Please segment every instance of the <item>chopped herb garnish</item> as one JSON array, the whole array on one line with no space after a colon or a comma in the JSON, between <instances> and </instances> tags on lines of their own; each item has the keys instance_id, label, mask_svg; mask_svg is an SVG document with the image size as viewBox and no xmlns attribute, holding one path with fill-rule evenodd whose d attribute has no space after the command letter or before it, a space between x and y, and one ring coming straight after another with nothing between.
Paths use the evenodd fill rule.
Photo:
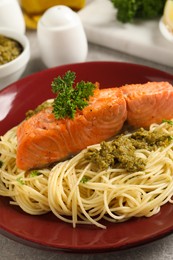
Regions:
<instances>
[{"instance_id":1,"label":"chopped herb garnish","mask_svg":"<svg viewBox=\"0 0 173 260\"><path fill-rule=\"evenodd\" d=\"M30 172L29 177L35 177L41 175L41 174L38 170L34 170Z\"/></svg>"},{"instance_id":2,"label":"chopped herb garnish","mask_svg":"<svg viewBox=\"0 0 173 260\"><path fill-rule=\"evenodd\" d=\"M171 125L173 125L173 121L171 120L167 120L165 119L161 121L164 123L165 123L165 122Z\"/></svg>"},{"instance_id":3,"label":"chopped herb garnish","mask_svg":"<svg viewBox=\"0 0 173 260\"><path fill-rule=\"evenodd\" d=\"M90 180L91 179L87 176L83 176L83 177L80 182L84 184Z\"/></svg>"},{"instance_id":4,"label":"chopped herb garnish","mask_svg":"<svg viewBox=\"0 0 173 260\"><path fill-rule=\"evenodd\" d=\"M90 96L94 95L95 84L88 82L81 81L74 86L74 84L76 76L74 72L68 71L67 71L65 75L63 77L59 76L55 78L51 85L53 93L57 94L57 96L54 100L53 105L53 112L56 118L59 119L65 118L67 117L73 119L77 110L81 110L86 106L88 105L88 101Z\"/></svg>"},{"instance_id":5,"label":"chopped herb garnish","mask_svg":"<svg viewBox=\"0 0 173 260\"><path fill-rule=\"evenodd\" d=\"M36 107L34 110L28 110L25 115L27 120L29 118L36 114L42 110L47 108L51 106L51 102L46 101Z\"/></svg>"},{"instance_id":6,"label":"chopped herb garnish","mask_svg":"<svg viewBox=\"0 0 173 260\"><path fill-rule=\"evenodd\" d=\"M17 178L17 181L22 185L24 185L25 184L23 180L22 181L22 177L18 177L20 178Z\"/></svg>"}]
</instances>

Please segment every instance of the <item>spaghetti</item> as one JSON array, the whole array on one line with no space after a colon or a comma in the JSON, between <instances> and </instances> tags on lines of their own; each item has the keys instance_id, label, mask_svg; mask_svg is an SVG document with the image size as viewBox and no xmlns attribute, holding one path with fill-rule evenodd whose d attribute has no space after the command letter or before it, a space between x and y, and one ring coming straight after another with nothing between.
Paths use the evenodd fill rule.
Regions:
<instances>
[{"instance_id":1,"label":"spaghetti","mask_svg":"<svg viewBox=\"0 0 173 260\"><path fill-rule=\"evenodd\" d=\"M85 156L87 149L82 151L71 159L58 163L52 168L46 168L27 172L17 169L15 162L17 145L16 131L17 126L10 130L1 138L0 145L0 160L2 163L0 170L0 196L7 196L12 198L11 204L17 205L29 214L38 215L51 211L60 219L68 223L72 223L73 227L80 223L85 224L93 224L101 228L107 228L102 223L102 219L112 222L118 222L125 221L132 217L149 217L159 212L162 205L168 202L173 203L172 197L173 193L173 142L171 136L173 136L173 126L166 122L159 124L151 124L149 132L158 131L162 131L170 136L170 141L168 145L159 147L151 151L144 149L137 149L135 153L137 157L146 159L146 165L144 170L129 172L122 168L115 168L109 167L103 170L95 171L92 163ZM100 145L95 145L90 148L100 149Z\"/></svg>"}]
</instances>

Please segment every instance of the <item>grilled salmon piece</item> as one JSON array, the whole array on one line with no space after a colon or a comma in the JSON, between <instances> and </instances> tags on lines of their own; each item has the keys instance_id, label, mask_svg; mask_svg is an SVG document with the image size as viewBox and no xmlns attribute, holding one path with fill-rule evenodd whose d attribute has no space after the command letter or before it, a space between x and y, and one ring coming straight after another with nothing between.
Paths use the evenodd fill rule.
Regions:
<instances>
[{"instance_id":1,"label":"grilled salmon piece","mask_svg":"<svg viewBox=\"0 0 173 260\"><path fill-rule=\"evenodd\" d=\"M127 120L130 125L136 128L141 127L147 128L150 124L155 123L161 123L163 119L173 119L173 86L167 82L149 82L145 84L133 84L122 86L121 89L123 91L124 95L127 105Z\"/></svg>"},{"instance_id":2,"label":"grilled salmon piece","mask_svg":"<svg viewBox=\"0 0 173 260\"><path fill-rule=\"evenodd\" d=\"M17 136L18 142L16 163L18 168L25 170L42 167L67 158L67 157L76 153L90 145L95 144L110 138L119 132L123 125L127 117L126 103L122 91L118 88L110 88L108 89L96 89L93 96L89 98L89 105L81 111L77 111L74 119L68 119L68 118L59 120L55 118L52 112L52 108L46 108L20 124L17 131Z\"/></svg>"}]
</instances>

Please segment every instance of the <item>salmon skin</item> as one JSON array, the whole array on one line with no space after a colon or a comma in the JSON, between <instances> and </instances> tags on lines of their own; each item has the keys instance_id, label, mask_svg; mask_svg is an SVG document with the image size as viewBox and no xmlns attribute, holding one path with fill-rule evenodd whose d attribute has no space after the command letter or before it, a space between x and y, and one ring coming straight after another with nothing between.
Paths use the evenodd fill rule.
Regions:
<instances>
[{"instance_id":1,"label":"salmon skin","mask_svg":"<svg viewBox=\"0 0 173 260\"><path fill-rule=\"evenodd\" d=\"M127 120L128 124L136 128L142 127L147 128L153 123L161 123L163 119L173 119L173 87L170 83L166 82L149 82L144 84L132 84L123 86L120 88L123 92L126 101L127 107Z\"/></svg>"},{"instance_id":2,"label":"salmon skin","mask_svg":"<svg viewBox=\"0 0 173 260\"><path fill-rule=\"evenodd\" d=\"M18 168L25 170L40 168L55 162L65 159L69 156L77 153L88 146L109 139L118 133L121 129L127 117L126 101L124 99L122 91L118 88L111 88L107 89L96 89L93 96L90 97L88 106L87 106L81 111L77 111L74 119L56 119L52 112L52 108L47 108L34 115L30 118L22 122L19 126L17 132L18 145L17 148L17 156L16 163Z\"/></svg>"}]
</instances>

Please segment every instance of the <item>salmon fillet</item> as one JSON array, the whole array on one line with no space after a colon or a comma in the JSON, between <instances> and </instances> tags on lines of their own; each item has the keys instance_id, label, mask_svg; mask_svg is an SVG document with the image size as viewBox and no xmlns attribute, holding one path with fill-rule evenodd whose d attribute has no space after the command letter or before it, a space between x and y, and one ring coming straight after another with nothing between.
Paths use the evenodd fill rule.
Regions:
<instances>
[{"instance_id":1,"label":"salmon fillet","mask_svg":"<svg viewBox=\"0 0 173 260\"><path fill-rule=\"evenodd\" d=\"M121 89L123 91L124 95L127 105L127 120L130 125L136 128L141 127L147 128L150 124L155 123L161 123L163 119L173 119L173 89L172 85L167 82L149 82L145 84L133 84L122 86Z\"/></svg>"},{"instance_id":2,"label":"salmon fillet","mask_svg":"<svg viewBox=\"0 0 173 260\"><path fill-rule=\"evenodd\" d=\"M17 136L18 142L16 163L18 168L25 170L42 167L61 160L65 159L70 155L76 154L76 153L90 145L95 144L110 138L119 132L123 125L127 117L126 103L122 91L118 88L111 88L107 89L96 89L93 96L89 98L89 105L81 111L77 111L74 119L63 119L59 120L55 118L52 112L52 108L46 108L20 124L17 131Z\"/></svg>"}]
</instances>

